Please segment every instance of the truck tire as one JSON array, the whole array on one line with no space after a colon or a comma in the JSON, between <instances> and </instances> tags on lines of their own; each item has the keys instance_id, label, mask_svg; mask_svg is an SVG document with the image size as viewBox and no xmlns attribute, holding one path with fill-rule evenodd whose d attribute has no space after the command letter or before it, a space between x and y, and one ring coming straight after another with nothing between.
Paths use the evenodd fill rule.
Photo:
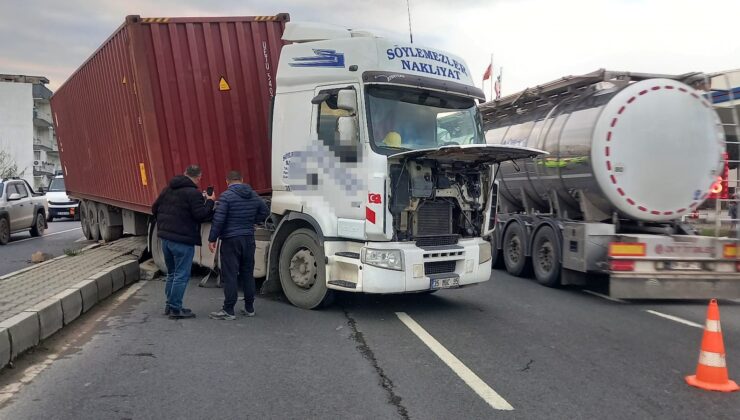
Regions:
<instances>
[{"instance_id":1,"label":"truck tire","mask_svg":"<svg viewBox=\"0 0 740 420\"><path fill-rule=\"evenodd\" d=\"M39 237L43 235L46 227L46 218L42 212L37 212L34 223L30 230L31 237Z\"/></svg>"},{"instance_id":2,"label":"truck tire","mask_svg":"<svg viewBox=\"0 0 740 420\"><path fill-rule=\"evenodd\" d=\"M83 235L86 239L91 240L92 238L90 231L88 220L87 207L87 200L81 200L79 208L79 218Z\"/></svg>"},{"instance_id":3,"label":"truck tire","mask_svg":"<svg viewBox=\"0 0 740 420\"><path fill-rule=\"evenodd\" d=\"M100 240L100 228L99 228L97 211L98 207L96 203L88 200L87 205L87 210L86 217L90 235L88 239L96 241Z\"/></svg>"},{"instance_id":4,"label":"truck tire","mask_svg":"<svg viewBox=\"0 0 740 420\"><path fill-rule=\"evenodd\" d=\"M0 217L0 245L6 245L10 240L10 228L8 220L6 217Z\"/></svg>"},{"instance_id":5,"label":"truck tire","mask_svg":"<svg viewBox=\"0 0 740 420\"><path fill-rule=\"evenodd\" d=\"M50 213L47 217L47 222L51 222L55 219L54 218Z\"/></svg>"},{"instance_id":6,"label":"truck tire","mask_svg":"<svg viewBox=\"0 0 740 420\"><path fill-rule=\"evenodd\" d=\"M490 240L491 246L492 269L501 269L505 268L501 250L497 248L497 243L496 234L493 234Z\"/></svg>"},{"instance_id":7,"label":"truck tire","mask_svg":"<svg viewBox=\"0 0 740 420\"><path fill-rule=\"evenodd\" d=\"M527 268L527 258L525 252L525 248L526 240L522 226L518 223L513 223L508 226L504 235L503 252L503 258L506 269L509 274L519 277L523 275Z\"/></svg>"},{"instance_id":8,"label":"truck tire","mask_svg":"<svg viewBox=\"0 0 740 420\"><path fill-rule=\"evenodd\" d=\"M541 284L548 287L556 287L560 286L561 267L560 258L560 246L556 235L552 228L547 225L538 230L533 241L532 254L532 264L536 280Z\"/></svg>"},{"instance_id":9,"label":"truck tire","mask_svg":"<svg viewBox=\"0 0 740 420\"><path fill-rule=\"evenodd\" d=\"M290 302L295 306L306 309L313 309L328 305L333 301L334 293L326 287L325 255L323 249L320 245L316 234L311 229L298 229L289 235L282 247L279 259L279 276L283 291Z\"/></svg>"},{"instance_id":10,"label":"truck tire","mask_svg":"<svg viewBox=\"0 0 740 420\"><path fill-rule=\"evenodd\" d=\"M100 234L103 241L108 242L114 241L120 238L123 233L123 225L115 226L111 226L112 221L110 208L104 204L97 204L97 217Z\"/></svg>"}]
</instances>

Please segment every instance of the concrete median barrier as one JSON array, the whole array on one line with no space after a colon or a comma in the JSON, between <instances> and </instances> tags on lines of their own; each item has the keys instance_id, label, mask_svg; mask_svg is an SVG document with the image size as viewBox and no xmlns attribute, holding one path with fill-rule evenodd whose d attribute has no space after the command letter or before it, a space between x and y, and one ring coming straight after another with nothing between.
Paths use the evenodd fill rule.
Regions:
<instances>
[{"instance_id":1,"label":"concrete median barrier","mask_svg":"<svg viewBox=\"0 0 740 420\"><path fill-rule=\"evenodd\" d=\"M82 299L82 312L84 313L91 309L98 301L98 287L96 281L88 279L89 280L84 280L73 286L74 289L78 289L80 291Z\"/></svg>"},{"instance_id":2,"label":"concrete median barrier","mask_svg":"<svg viewBox=\"0 0 740 420\"><path fill-rule=\"evenodd\" d=\"M104 270L90 277L89 280L95 281L97 285L98 293L97 300L100 301L108 297L112 294L113 290L113 283L111 273L109 270Z\"/></svg>"},{"instance_id":3,"label":"concrete median barrier","mask_svg":"<svg viewBox=\"0 0 740 420\"><path fill-rule=\"evenodd\" d=\"M10 336L11 350L11 361L16 359L18 355L31 348L39 344L40 339L39 322L37 312L23 312L0 323L0 329L7 329Z\"/></svg>"},{"instance_id":4,"label":"concrete median barrier","mask_svg":"<svg viewBox=\"0 0 740 420\"><path fill-rule=\"evenodd\" d=\"M138 261L128 261L120 265L125 276L125 285L128 285L137 281L140 280L141 275L140 272L140 267Z\"/></svg>"},{"instance_id":5,"label":"concrete median barrier","mask_svg":"<svg viewBox=\"0 0 740 420\"><path fill-rule=\"evenodd\" d=\"M63 321L63 313L61 300L53 298L50 298L28 309L24 312L29 312L36 313L39 321L39 339L44 340L62 328L64 324Z\"/></svg>"},{"instance_id":6,"label":"concrete median barrier","mask_svg":"<svg viewBox=\"0 0 740 420\"><path fill-rule=\"evenodd\" d=\"M54 296L55 299L59 299L61 303L63 315L63 324L66 325L76 319L82 314L83 304L82 295L80 289L68 289Z\"/></svg>"},{"instance_id":7,"label":"concrete median barrier","mask_svg":"<svg viewBox=\"0 0 740 420\"><path fill-rule=\"evenodd\" d=\"M11 346L8 329L4 328L0 328L0 370L10 362L11 352Z\"/></svg>"},{"instance_id":8,"label":"concrete median barrier","mask_svg":"<svg viewBox=\"0 0 740 420\"><path fill-rule=\"evenodd\" d=\"M115 292L123 288L125 284L125 274L123 268L119 266L117 266L110 269L109 270L110 275L112 284L112 292Z\"/></svg>"}]
</instances>

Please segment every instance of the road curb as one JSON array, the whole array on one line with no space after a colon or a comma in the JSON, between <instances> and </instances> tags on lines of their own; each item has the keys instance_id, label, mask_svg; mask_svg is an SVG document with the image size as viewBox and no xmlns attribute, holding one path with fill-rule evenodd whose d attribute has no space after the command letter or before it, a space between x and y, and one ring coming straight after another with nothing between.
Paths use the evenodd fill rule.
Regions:
<instances>
[{"instance_id":1,"label":"road curb","mask_svg":"<svg viewBox=\"0 0 740 420\"><path fill-rule=\"evenodd\" d=\"M104 269L71 287L51 297L0 323L0 370L26 351L34 347L79 317L101 301L118 291L140 279L139 264L137 260L129 260ZM28 271L27 268L11 274Z\"/></svg>"}]
</instances>

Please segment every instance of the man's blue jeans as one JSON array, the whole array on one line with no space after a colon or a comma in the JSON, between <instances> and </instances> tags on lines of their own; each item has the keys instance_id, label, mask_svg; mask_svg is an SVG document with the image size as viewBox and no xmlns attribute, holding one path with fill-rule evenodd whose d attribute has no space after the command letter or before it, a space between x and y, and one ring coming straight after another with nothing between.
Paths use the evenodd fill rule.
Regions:
<instances>
[{"instance_id":1,"label":"man's blue jeans","mask_svg":"<svg viewBox=\"0 0 740 420\"><path fill-rule=\"evenodd\" d=\"M176 312L182 310L182 302L188 282L190 278L194 254L194 246L164 239L162 239L162 248L168 272L165 288L167 303L171 310Z\"/></svg>"}]
</instances>

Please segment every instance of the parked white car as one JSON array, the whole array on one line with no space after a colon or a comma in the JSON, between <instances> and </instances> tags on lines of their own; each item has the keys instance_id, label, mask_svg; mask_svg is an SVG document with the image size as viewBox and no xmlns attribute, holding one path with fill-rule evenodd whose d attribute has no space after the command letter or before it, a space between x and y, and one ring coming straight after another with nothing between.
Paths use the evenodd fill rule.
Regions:
<instances>
[{"instance_id":1,"label":"parked white car","mask_svg":"<svg viewBox=\"0 0 740 420\"><path fill-rule=\"evenodd\" d=\"M46 198L48 202L48 206L49 210L47 216L47 221L50 222L55 218L62 217L71 217L75 220L79 220L79 200L70 198L67 194L63 175L57 175L52 180L46 193Z\"/></svg>"},{"instance_id":2,"label":"parked white car","mask_svg":"<svg viewBox=\"0 0 740 420\"><path fill-rule=\"evenodd\" d=\"M48 206L47 201L43 194L35 192L26 181L18 178L0 179L0 245L6 245L10 239L10 234L26 230L30 230L31 235L35 237L42 235L47 227L46 219L48 212Z\"/></svg>"}]
</instances>

